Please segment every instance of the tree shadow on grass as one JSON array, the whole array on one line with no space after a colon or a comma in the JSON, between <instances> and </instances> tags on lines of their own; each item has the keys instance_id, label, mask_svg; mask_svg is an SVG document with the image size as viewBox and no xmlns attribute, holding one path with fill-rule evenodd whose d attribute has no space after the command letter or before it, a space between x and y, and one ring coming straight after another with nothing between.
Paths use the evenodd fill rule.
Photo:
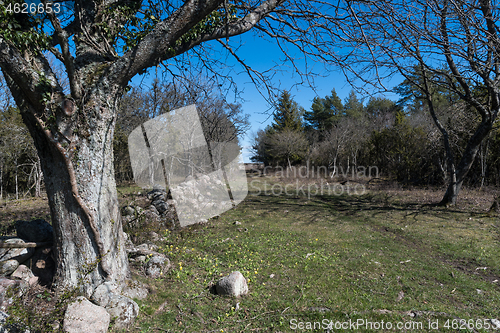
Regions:
<instances>
[{"instance_id":1,"label":"tree shadow on grass","mask_svg":"<svg viewBox=\"0 0 500 333\"><path fill-rule=\"evenodd\" d=\"M328 211L330 215L338 216L357 217L370 217L379 219L385 217L382 215L397 213L401 215L402 219L402 223L408 223L410 219L417 223L419 218L428 216L443 220L462 218L466 218L475 215L485 215L482 213L477 213L461 209L457 206L447 207L432 203L406 202L399 200L400 198L394 195L368 193L363 195L335 195L297 196L251 195L244 202L249 208L260 209L264 206L266 212L270 214L275 213L284 215L288 213L299 212L308 216L310 221L314 222L316 219L313 214L320 211Z\"/></svg>"}]
</instances>

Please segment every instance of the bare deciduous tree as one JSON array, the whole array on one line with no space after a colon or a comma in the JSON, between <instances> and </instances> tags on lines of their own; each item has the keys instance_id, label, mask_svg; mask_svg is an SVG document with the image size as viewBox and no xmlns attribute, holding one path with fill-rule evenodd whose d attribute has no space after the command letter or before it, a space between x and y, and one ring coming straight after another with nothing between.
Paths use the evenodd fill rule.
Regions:
<instances>
[{"instance_id":1,"label":"bare deciduous tree","mask_svg":"<svg viewBox=\"0 0 500 333\"><path fill-rule=\"evenodd\" d=\"M349 2L346 8L346 24L344 30L351 52L351 66L357 66L358 70L353 72L357 78L368 82L374 77L380 81L386 75L400 74L423 93L435 124L441 133L446 153L449 182L447 190L442 200L443 205L455 204L462 184L475 159L483 141L491 130L497 118L500 107L500 56L499 49L500 37L497 24L500 13L495 4L488 0L471 1L457 0L407 0L394 2L385 0L381 1L361 1ZM454 93L467 104L467 109L460 108L454 112L465 112L477 115L480 119L470 136L461 156L454 156L450 140L450 133L438 115L434 92L438 89L443 89ZM416 70L420 79L416 80L414 74Z\"/></svg>"}]
</instances>

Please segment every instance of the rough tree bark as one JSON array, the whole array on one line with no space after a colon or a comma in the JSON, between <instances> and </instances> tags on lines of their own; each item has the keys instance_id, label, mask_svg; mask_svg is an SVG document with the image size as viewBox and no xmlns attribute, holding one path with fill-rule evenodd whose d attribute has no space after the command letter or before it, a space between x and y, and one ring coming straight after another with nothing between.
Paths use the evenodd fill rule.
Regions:
<instances>
[{"instance_id":1,"label":"rough tree bark","mask_svg":"<svg viewBox=\"0 0 500 333\"><path fill-rule=\"evenodd\" d=\"M106 280L115 281L122 281L129 275L128 262L125 249L114 177L112 143L116 112L117 90L111 92L104 88L96 88L96 93L90 94L80 112L67 110L73 106L72 101L66 100L66 108L54 109L57 120L56 129L49 130L50 124L37 116L43 113L36 109L16 86L11 77L7 76L14 97L21 110L22 117L32 136L41 162L55 236L55 253L57 265L55 285L63 288L70 287L80 287L85 295L90 295L95 287Z\"/></svg>"}]
</instances>

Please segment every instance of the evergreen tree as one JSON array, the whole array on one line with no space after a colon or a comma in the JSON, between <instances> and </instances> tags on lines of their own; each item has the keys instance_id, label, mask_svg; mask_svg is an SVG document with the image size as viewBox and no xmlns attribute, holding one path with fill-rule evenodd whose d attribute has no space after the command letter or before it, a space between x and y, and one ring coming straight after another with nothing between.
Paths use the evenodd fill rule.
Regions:
<instances>
[{"instance_id":1,"label":"evergreen tree","mask_svg":"<svg viewBox=\"0 0 500 333\"><path fill-rule=\"evenodd\" d=\"M358 119L362 117L364 108L361 100L359 100L354 90L351 90L351 91L346 99L344 103L344 112L345 116L356 118Z\"/></svg>"},{"instance_id":2,"label":"evergreen tree","mask_svg":"<svg viewBox=\"0 0 500 333\"><path fill-rule=\"evenodd\" d=\"M291 95L288 91L283 91L278 101L279 103L273 118L274 122L272 126L278 133L286 129L294 131L298 131L302 130L303 125L301 119L304 109L298 105L298 103L294 101Z\"/></svg>"},{"instance_id":3,"label":"evergreen tree","mask_svg":"<svg viewBox=\"0 0 500 333\"><path fill-rule=\"evenodd\" d=\"M255 162L262 162L266 165L270 165L275 159L273 155L271 150L272 146L271 140L272 136L276 133L272 126L267 126L264 130L260 130L255 134L254 141L252 145L253 155L250 159Z\"/></svg>"},{"instance_id":4,"label":"evergreen tree","mask_svg":"<svg viewBox=\"0 0 500 333\"><path fill-rule=\"evenodd\" d=\"M337 95L335 89L333 89L330 96L326 96L325 98L314 97L311 110L304 113L304 118L308 125L309 126L316 130L321 131L329 130L337 123L341 116L343 111L343 107L342 103L340 99Z\"/></svg>"},{"instance_id":5,"label":"evergreen tree","mask_svg":"<svg viewBox=\"0 0 500 333\"><path fill-rule=\"evenodd\" d=\"M368 102L365 108L367 114L373 117L383 117L387 115L393 115L402 108L395 103L395 102L387 98L383 97L371 97Z\"/></svg>"}]
</instances>

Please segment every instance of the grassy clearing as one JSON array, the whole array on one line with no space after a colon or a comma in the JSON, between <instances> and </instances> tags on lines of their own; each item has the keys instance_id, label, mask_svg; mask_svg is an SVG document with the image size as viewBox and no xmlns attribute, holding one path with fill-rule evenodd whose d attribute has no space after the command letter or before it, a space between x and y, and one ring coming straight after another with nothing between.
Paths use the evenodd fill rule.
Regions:
<instances>
[{"instance_id":1,"label":"grassy clearing","mask_svg":"<svg viewBox=\"0 0 500 333\"><path fill-rule=\"evenodd\" d=\"M349 331L394 331L375 326L379 323L403 323L404 329L396 331L417 332L430 331L429 322L439 322L439 331L451 331L460 326L458 319L473 319L475 331L488 331L476 328L487 318L497 318L500 293L499 219L482 214L480 209L463 204L466 210L437 208L418 203L429 191L416 191L410 198L407 191L372 191L362 196L334 195L304 196L302 192L292 196L267 196L253 192L236 208L205 224L166 234L167 240L158 245L170 258L174 267L165 277L154 281L146 280L153 292L145 301L139 301L141 313L131 332L257 332L324 331L323 320L343 322L362 320L373 322ZM214 295L211 288L220 277L238 269L248 280L250 294L237 299ZM320 322L316 329L300 329L299 322ZM477 200L478 195L470 195L471 200Z\"/></svg>"},{"instance_id":2,"label":"grassy clearing","mask_svg":"<svg viewBox=\"0 0 500 333\"><path fill-rule=\"evenodd\" d=\"M264 190L270 194L274 184L283 185L283 180L273 178L259 179L252 192L242 204L207 223L164 234L165 240L158 244L171 260L174 268L162 278L153 281L135 273L136 278L149 285L152 292L146 300L138 302L141 312L130 332L322 332L330 321L344 323L361 321L372 322L352 329L332 331L369 332L397 331L414 332L438 332L461 331L458 319L474 320L475 331L493 331L477 328L488 318L499 318L498 309L500 298L499 241L500 219L484 214L495 195L476 191L463 191L458 208L438 208L426 204L438 201L443 192L429 190L373 189L362 195L313 195L300 191L294 195L265 195ZM17 219L48 218L47 199L8 202L0 208L0 221L5 230ZM235 270L241 271L248 280L250 294L236 299L214 295L212 289L218 278ZM119 188L120 205L132 204L147 205L148 201L142 196L137 196L138 187ZM439 324L439 330L429 329L429 322ZM307 329L306 322L316 323L316 329ZM397 322L403 322L403 329L396 329ZM387 329L390 322L394 329Z\"/></svg>"}]
</instances>

